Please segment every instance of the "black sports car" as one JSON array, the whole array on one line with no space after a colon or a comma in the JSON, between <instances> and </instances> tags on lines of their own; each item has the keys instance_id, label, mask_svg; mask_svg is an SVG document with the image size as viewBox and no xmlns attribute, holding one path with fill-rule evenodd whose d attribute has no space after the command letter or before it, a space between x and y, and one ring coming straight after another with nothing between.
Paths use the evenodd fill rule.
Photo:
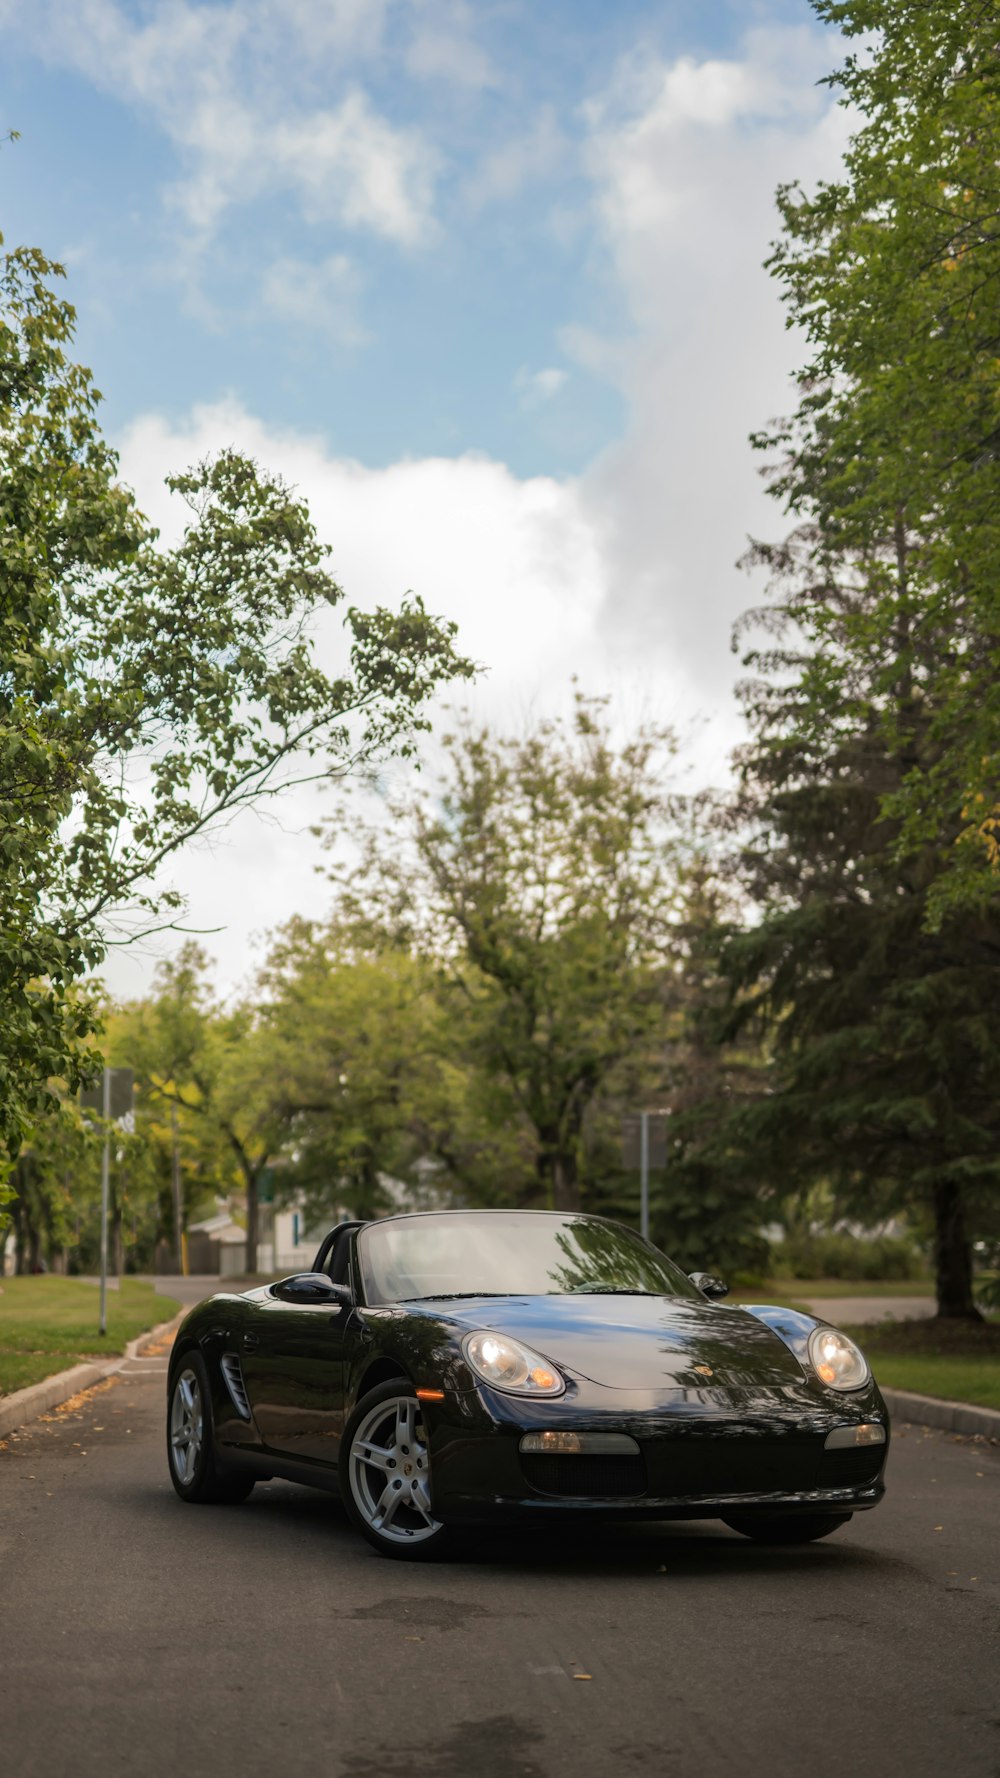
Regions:
<instances>
[{"instance_id":1,"label":"black sports car","mask_svg":"<svg viewBox=\"0 0 1000 1778\"><path fill-rule=\"evenodd\" d=\"M323 1240L312 1271L240 1294L216 1294L189 1313L175 1338L168 1379L168 1455L173 1486L184 1501L243 1500L259 1479L276 1476L339 1492L352 1521L377 1550L397 1557L439 1555L460 1527L511 1522L543 1524L554 1514L651 1518L722 1518L731 1528L764 1542L794 1543L820 1538L881 1499L889 1432L887 1411L863 1354L846 1335L811 1316L776 1306L724 1306L725 1284L706 1274L687 1275L629 1228L596 1216L469 1209L339 1225Z\"/></svg>"}]
</instances>

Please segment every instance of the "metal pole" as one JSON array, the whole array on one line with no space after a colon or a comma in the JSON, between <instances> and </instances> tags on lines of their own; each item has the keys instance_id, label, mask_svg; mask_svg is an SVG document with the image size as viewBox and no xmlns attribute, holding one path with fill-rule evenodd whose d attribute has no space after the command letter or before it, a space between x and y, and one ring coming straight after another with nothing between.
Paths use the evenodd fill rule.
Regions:
<instances>
[{"instance_id":1,"label":"metal pole","mask_svg":"<svg viewBox=\"0 0 1000 1778\"><path fill-rule=\"evenodd\" d=\"M176 1104L171 1103L172 1156L172 1182L177 1262L182 1274L186 1274L183 1239L181 1179Z\"/></svg>"},{"instance_id":2,"label":"metal pole","mask_svg":"<svg viewBox=\"0 0 1000 1778\"><path fill-rule=\"evenodd\" d=\"M640 1230L643 1238L649 1240L649 1140L648 1111L643 1111L640 1115Z\"/></svg>"},{"instance_id":3,"label":"metal pole","mask_svg":"<svg viewBox=\"0 0 1000 1778\"><path fill-rule=\"evenodd\" d=\"M105 1336L107 1332L108 1213L109 1207L110 1133L110 1108L111 1076L110 1071L106 1066L103 1073L103 1115L105 1122L105 1129L102 1159L101 1193L100 1268L100 1335Z\"/></svg>"}]
</instances>

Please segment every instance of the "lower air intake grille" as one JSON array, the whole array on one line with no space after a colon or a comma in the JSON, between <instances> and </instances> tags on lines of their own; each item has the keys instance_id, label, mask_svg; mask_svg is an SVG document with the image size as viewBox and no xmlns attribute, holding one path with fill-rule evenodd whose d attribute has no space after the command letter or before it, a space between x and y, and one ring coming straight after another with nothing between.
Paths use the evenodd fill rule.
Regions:
<instances>
[{"instance_id":1,"label":"lower air intake grille","mask_svg":"<svg viewBox=\"0 0 1000 1778\"><path fill-rule=\"evenodd\" d=\"M885 1446L836 1450L823 1453L820 1459L821 1471L820 1484L826 1487L850 1487L873 1483L877 1477L885 1456Z\"/></svg>"},{"instance_id":2,"label":"lower air intake grille","mask_svg":"<svg viewBox=\"0 0 1000 1778\"><path fill-rule=\"evenodd\" d=\"M248 1421L251 1419L251 1411L241 1369L239 1358L233 1354L225 1354L220 1361L220 1367L232 1401L241 1417Z\"/></svg>"},{"instance_id":3,"label":"lower air intake grille","mask_svg":"<svg viewBox=\"0 0 1000 1778\"><path fill-rule=\"evenodd\" d=\"M521 1459L524 1475L530 1486L538 1492L565 1498L587 1499L600 1498L634 1498L646 1492L646 1474L643 1456L524 1454Z\"/></svg>"}]
</instances>

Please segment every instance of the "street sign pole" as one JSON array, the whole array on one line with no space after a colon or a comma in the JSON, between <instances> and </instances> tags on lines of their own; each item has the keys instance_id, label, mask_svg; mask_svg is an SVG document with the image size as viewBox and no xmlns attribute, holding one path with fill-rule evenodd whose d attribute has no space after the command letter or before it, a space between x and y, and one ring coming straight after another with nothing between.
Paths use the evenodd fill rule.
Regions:
<instances>
[{"instance_id":1,"label":"street sign pole","mask_svg":"<svg viewBox=\"0 0 1000 1778\"><path fill-rule=\"evenodd\" d=\"M645 1110L640 1113L640 1231L643 1238L649 1240L649 1113Z\"/></svg>"},{"instance_id":2,"label":"street sign pole","mask_svg":"<svg viewBox=\"0 0 1000 1778\"><path fill-rule=\"evenodd\" d=\"M172 1185L177 1262L183 1275L187 1274L183 1228L182 1191L176 1104L171 1102L172 1161Z\"/></svg>"},{"instance_id":3,"label":"street sign pole","mask_svg":"<svg viewBox=\"0 0 1000 1778\"><path fill-rule=\"evenodd\" d=\"M102 1105L105 1128L102 1158L101 1191L100 1273L100 1336L106 1336L107 1328L108 1213L109 1205L111 1078L111 1072L106 1066L103 1072L103 1084Z\"/></svg>"}]
</instances>

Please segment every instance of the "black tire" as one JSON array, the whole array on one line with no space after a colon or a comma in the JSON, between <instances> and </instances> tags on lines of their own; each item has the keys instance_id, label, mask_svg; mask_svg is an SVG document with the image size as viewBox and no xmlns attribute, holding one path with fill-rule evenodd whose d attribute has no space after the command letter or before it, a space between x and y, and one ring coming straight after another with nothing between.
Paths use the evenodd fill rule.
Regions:
<instances>
[{"instance_id":1,"label":"black tire","mask_svg":"<svg viewBox=\"0 0 1000 1778\"><path fill-rule=\"evenodd\" d=\"M360 1399L348 1421L340 1447L338 1482L341 1501L353 1525L379 1554L396 1559L424 1561L439 1560L455 1548L454 1536L447 1526L434 1519L428 1449L422 1434L421 1406L409 1381L400 1377L377 1386ZM381 1462L365 1462L361 1447L380 1451ZM383 1498L389 1499L384 1526L380 1524L378 1508ZM414 1504L418 1488L425 1504Z\"/></svg>"},{"instance_id":2,"label":"black tire","mask_svg":"<svg viewBox=\"0 0 1000 1778\"><path fill-rule=\"evenodd\" d=\"M219 1462L215 1442L211 1389L206 1364L199 1351L188 1351L177 1361L169 1390L167 1418L167 1450L170 1479L178 1496L187 1503L208 1504L236 1503L247 1499L255 1484L256 1476L246 1471L222 1466ZM193 1435L185 1445L177 1436L187 1426Z\"/></svg>"},{"instance_id":3,"label":"black tire","mask_svg":"<svg viewBox=\"0 0 1000 1778\"><path fill-rule=\"evenodd\" d=\"M848 1522L853 1515L849 1513L818 1513L755 1518L750 1516L726 1518L723 1522L733 1530L752 1540L768 1545L792 1545L810 1542L826 1537Z\"/></svg>"}]
</instances>

